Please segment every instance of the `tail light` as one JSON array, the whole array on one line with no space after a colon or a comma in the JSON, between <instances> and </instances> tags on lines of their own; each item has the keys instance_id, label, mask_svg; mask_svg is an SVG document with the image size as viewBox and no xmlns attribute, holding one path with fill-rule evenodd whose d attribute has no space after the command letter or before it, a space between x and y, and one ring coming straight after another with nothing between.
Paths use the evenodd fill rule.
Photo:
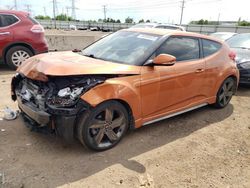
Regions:
<instances>
[{"instance_id":1,"label":"tail light","mask_svg":"<svg viewBox=\"0 0 250 188\"><path fill-rule=\"evenodd\" d=\"M235 61L236 55L237 54L233 51L230 51L229 56L230 59L234 61Z\"/></svg>"},{"instance_id":2,"label":"tail light","mask_svg":"<svg viewBox=\"0 0 250 188\"><path fill-rule=\"evenodd\" d=\"M44 33L44 29L41 25L37 24L35 25L33 25L31 29L32 32L35 33Z\"/></svg>"}]
</instances>

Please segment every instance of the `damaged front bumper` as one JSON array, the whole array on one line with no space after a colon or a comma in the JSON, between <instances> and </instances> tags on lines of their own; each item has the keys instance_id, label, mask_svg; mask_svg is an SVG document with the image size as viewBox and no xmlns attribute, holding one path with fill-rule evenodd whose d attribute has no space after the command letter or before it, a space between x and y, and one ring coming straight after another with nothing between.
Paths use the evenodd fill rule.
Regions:
<instances>
[{"instance_id":1,"label":"damaged front bumper","mask_svg":"<svg viewBox=\"0 0 250 188\"><path fill-rule=\"evenodd\" d=\"M49 132L53 132L60 136L65 140L69 142L73 141L74 139L75 131L77 120L80 114L87 110L89 108L85 102L81 101L79 101L76 108L69 108L65 109L61 108L57 108L49 109L48 112L42 111L40 109L36 108L31 104L28 102L22 101L21 97L17 97L17 99L18 105L21 111L21 114L28 125L28 127L31 127L32 129L37 130L46 128Z\"/></svg>"},{"instance_id":2,"label":"damaged front bumper","mask_svg":"<svg viewBox=\"0 0 250 188\"><path fill-rule=\"evenodd\" d=\"M89 104L79 98L73 106L67 107L60 107L53 105L46 104L47 96L41 97L40 94L41 91L36 91L36 87L33 83L29 86L25 86L27 92L29 91L30 94L23 94L23 88L26 83L22 81L27 78L21 78L20 75L13 78L12 83L12 99L17 101L19 107L21 111L21 114L28 126L34 130L46 130L50 132L53 132L64 138L66 141L70 142L74 140L75 131L77 122L79 116L91 107ZM30 79L29 82L33 82ZM46 91L46 95L47 93L50 91ZM28 97L26 96L31 95Z\"/></svg>"}]
</instances>

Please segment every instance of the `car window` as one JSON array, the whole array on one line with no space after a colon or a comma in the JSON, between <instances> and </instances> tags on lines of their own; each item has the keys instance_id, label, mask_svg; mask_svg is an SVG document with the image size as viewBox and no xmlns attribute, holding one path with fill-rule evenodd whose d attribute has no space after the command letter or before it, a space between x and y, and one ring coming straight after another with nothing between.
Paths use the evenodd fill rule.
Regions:
<instances>
[{"instance_id":1,"label":"car window","mask_svg":"<svg viewBox=\"0 0 250 188\"><path fill-rule=\"evenodd\" d=\"M0 24L2 24L0 26L3 27L9 26L19 21L18 20L15 16L11 15L3 14L1 16L1 20Z\"/></svg>"},{"instance_id":2,"label":"car window","mask_svg":"<svg viewBox=\"0 0 250 188\"><path fill-rule=\"evenodd\" d=\"M195 38L185 37L170 37L167 41L162 44L160 48L156 51L156 55L163 54L168 54L172 55L176 57L176 61L185 61L195 59L199 59L200 55L199 42L199 40Z\"/></svg>"},{"instance_id":3,"label":"car window","mask_svg":"<svg viewBox=\"0 0 250 188\"><path fill-rule=\"evenodd\" d=\"M221 44L217 42L209 40L203 39L202 38L202 42L204 57L206 57L215 53L221 48Z\"/></svg>"},{"instance_id":4,"label":"car window","mask_svg":"<svg viewBox=\"0 0 250 188\"><path fill-rule=\"evenodd\" d=\"M32 21L33 24L39 24L39 22L34 18L30 16L26 16Z\"/></svg>"}]
</instances>

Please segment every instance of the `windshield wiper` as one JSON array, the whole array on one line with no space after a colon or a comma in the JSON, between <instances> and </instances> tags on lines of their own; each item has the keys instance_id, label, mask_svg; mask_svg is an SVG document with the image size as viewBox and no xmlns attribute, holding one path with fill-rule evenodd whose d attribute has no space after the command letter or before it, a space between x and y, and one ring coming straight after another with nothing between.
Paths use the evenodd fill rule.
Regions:
<instances>
[{"instance_id":1,"label":"windshield wiper","mask_svg":"<svg viewBox=\"0 0 250 188\"><path fill-rule=\"evenodd\" d=\"M97 58L93 55L95 54L82 54L85 56L92 58Z\"/></svg>"}]
</instances>

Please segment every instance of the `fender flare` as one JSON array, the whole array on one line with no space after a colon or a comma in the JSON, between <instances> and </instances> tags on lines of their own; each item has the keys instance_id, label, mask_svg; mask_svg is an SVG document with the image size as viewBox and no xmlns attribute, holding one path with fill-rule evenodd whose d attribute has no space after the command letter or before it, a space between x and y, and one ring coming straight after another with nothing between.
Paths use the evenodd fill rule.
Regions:
<instances>
[{"instance_id":1,"label":"fender flare","mask_svg":"<svg viewBox=\"0 0 250 188\"><path fill-rule=\"evenodd\" d=\"M115 100L122 101L126 103L127 103L131 110L131 112L135 121L135 127L136 127L140 126L141 118L141 106L140 89L139 84L134 86L131 86L128 82L118 81L119 80L112 81L112 79L108 80L104 83L96 86L85 93L81 96L81 99L88 103L93 107L94 107L103 102L109 100Z\"/></svg>"}]
</instances>

